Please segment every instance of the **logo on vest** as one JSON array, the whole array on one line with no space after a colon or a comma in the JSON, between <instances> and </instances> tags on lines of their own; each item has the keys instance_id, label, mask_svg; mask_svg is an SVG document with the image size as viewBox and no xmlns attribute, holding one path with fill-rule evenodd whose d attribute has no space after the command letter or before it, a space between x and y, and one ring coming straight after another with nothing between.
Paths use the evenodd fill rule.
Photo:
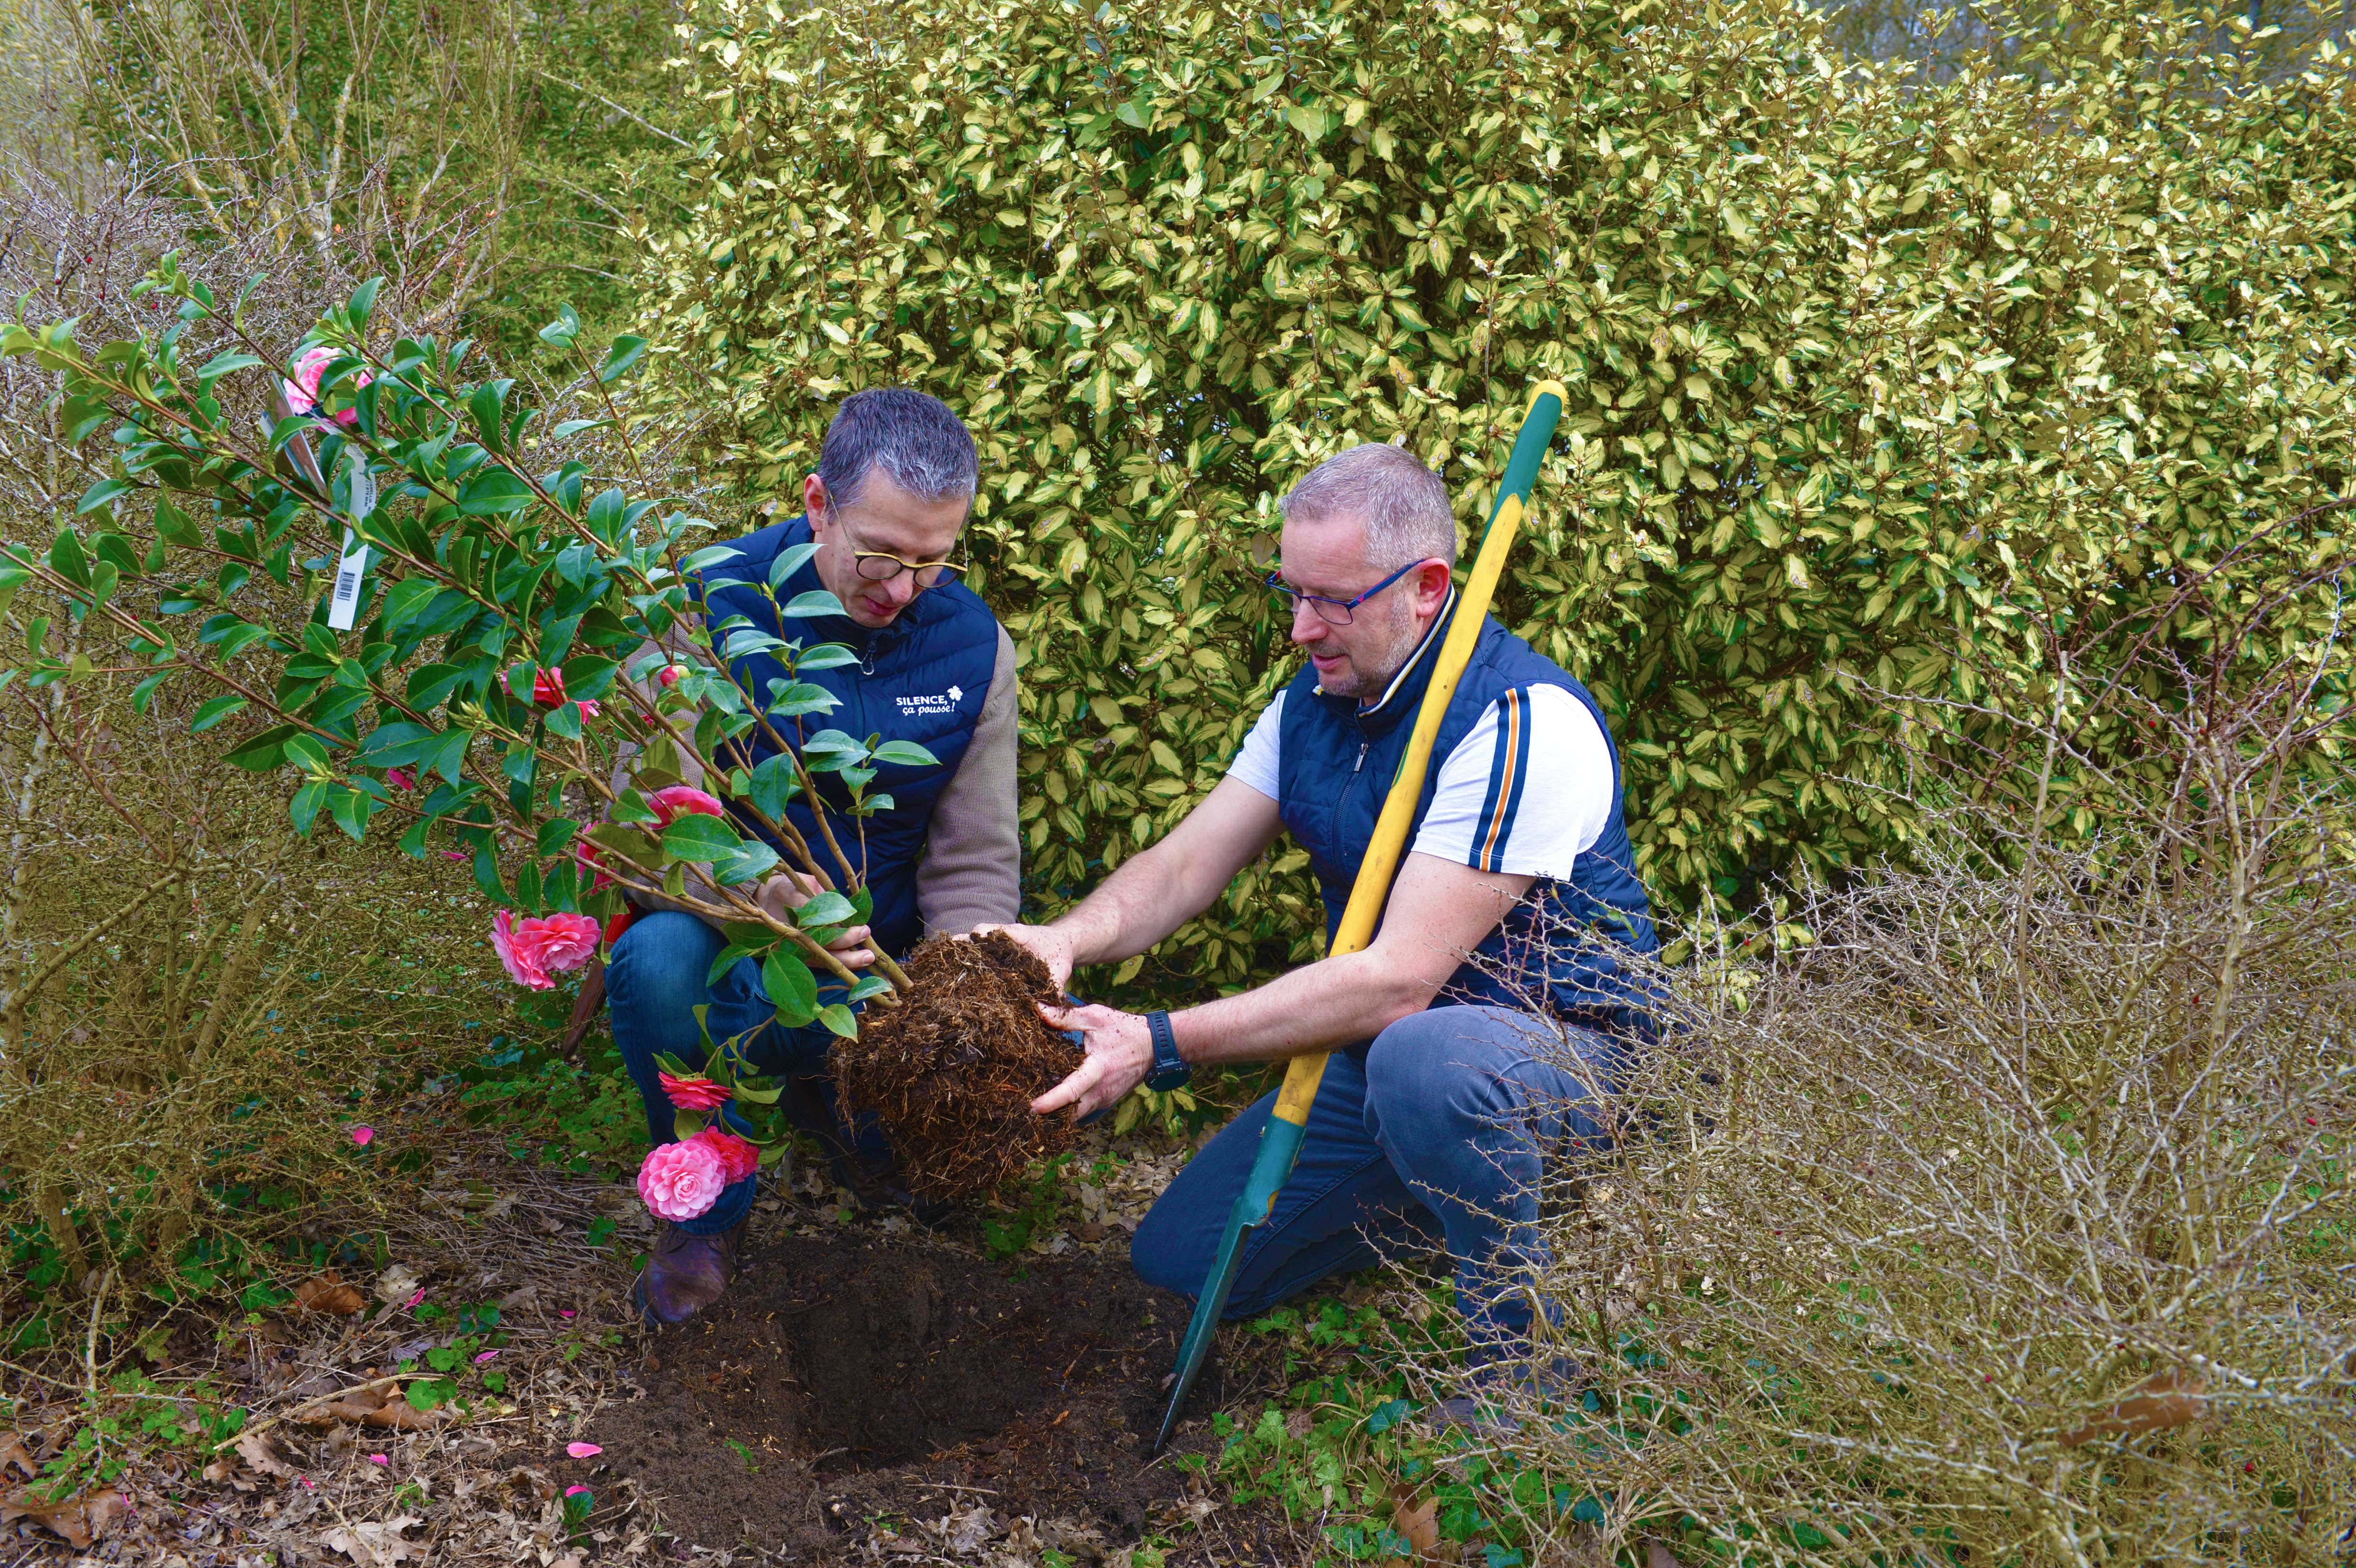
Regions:
<instances>
[{"instance_id":1,"label":"logo on vest","mask_svg":"<svg viewBox=\"0 0 2356 1568\"><path fill-rule=\"evenodd\" d=\"M953 713L964 695L961 687L952 685L946 693L918 696L900 696L894 699L902 717L944 716Z\"/></svg>"}]
</instances>

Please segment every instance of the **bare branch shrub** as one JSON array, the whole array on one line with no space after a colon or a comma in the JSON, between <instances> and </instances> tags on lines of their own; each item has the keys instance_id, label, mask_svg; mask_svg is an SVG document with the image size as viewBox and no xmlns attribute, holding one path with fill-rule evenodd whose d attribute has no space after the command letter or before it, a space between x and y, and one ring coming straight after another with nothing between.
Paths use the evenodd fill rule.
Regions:
<instances>
[{"instance_id":1,"label":"bare branch shrub","mask_svg":"<svg viewBox=\"0 0 2356 1568\"><path fill-rule=\"evenodd\" d=\"M1566 1408L1560 1388L1480 1389L1521 1421L1490 1456L1591 1496L1603 1511L1592 1530L1551 1514L1539 1528L1584 1535L1588 1550L1658 1545L1769 1563L2346 1563L2356 1517L2356 1200L2346 1163L2356 1108L2356 848L2338 735L2349 665L2336 625L2342 566L2327 561L2296 581L2252 585L2221 571L2188 573L2176 601L2129 624L2045 629L2049 660L1979 704L1917 702L1913 718L1986 763L1979 774L1921 774L1925 828L1907 865L1792 891L1774 942L1699 943L1700 964L1664 973L1665 1037L1619 1085L1619 1147L1557 1163L1545 1194L1551 1259L1533 1286L1553 1323L1539 1356L1574 1359L1585 1391ZM1436 1392L1464 1386L1427 1347L1420 1374Z\"/></svg>"}]
</instances>

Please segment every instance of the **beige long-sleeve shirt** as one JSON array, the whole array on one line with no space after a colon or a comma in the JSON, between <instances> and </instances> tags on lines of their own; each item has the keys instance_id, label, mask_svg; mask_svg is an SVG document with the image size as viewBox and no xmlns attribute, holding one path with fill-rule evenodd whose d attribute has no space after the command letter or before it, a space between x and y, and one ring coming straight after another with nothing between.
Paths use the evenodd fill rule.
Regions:
<instances>
[{"instance_id":1,"label":"beige long-sleeve shirt","mask_svg":"<svg viewBox=\"0 0 2356 1568\"><path fill-rule=\"evenodd\" d=\"M1001 625L991 683L969 747L935 805L916 876L916 897L927 934L965 933L978 923L1014 922L1020 915L1021 888L1017 786L1019 735L1018 676L1014 646Z\"/></svg>"}]
</instances>

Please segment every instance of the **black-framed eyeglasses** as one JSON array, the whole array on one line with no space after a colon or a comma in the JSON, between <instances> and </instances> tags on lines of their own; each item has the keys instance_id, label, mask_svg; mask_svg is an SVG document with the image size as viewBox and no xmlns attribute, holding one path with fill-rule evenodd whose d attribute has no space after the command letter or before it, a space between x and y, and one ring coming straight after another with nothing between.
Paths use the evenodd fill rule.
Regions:
<instances>
[{"instance_id":1,"label":"black-framed eyeglasses","mask_svg":"<svg viewBox=\"0 0 2356 1568\"><path fill-rule=\"evenodd\" d=\"M1282 581L1280 569L1264 579L1264 585L1286 599L1288 612L1296 612L1301 603L1308 602L1322 619L1333 625L1351 624L1355 609L1386 590L1426 561L1419 560L1407 564L1368 589L1347 600L1303 592Z\"/></svg>"}]
</instances>

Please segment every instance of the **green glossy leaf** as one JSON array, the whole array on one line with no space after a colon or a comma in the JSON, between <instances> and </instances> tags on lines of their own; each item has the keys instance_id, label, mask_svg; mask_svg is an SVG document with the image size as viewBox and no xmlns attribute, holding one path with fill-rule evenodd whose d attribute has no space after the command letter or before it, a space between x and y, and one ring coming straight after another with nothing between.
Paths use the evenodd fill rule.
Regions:
<instances>
[{"instance_id":1,"label":"green glossy leaf","mask_svg":"<svg viewBox=\"0 0 2356 1568\"><path fill-rule=\"evenodd\" d=\"M198 733L208 730L249 706L249 699L243 696L231 693L211 699L199 707L190 721L191 733Z\"/></svg>"},{"instance_id":2,"label":"green glossy leaf","mask_svg":"<svg viewBox=\"0 0 2356 1568\"><path fill-rule=\"evenodd\" d=\"M763 964L762 977L765 991L776 1008L779 1021L790 1029L807 1026L818 1016L817 984L810 967L798 955L782 946L772 952Z\"/></svg>"},{"instance_id":3,"label":"green glossy leaf","mask_svg":"<svg viewBox=\"0 0 2356 1568\"><path fill-rule=\"evenodd\" d=\"M744 843L723 818L699 814L678 817L663 830L660 840L664 852L675 860L708 863L742 853Z\"/></svg>"}]
</instances>

